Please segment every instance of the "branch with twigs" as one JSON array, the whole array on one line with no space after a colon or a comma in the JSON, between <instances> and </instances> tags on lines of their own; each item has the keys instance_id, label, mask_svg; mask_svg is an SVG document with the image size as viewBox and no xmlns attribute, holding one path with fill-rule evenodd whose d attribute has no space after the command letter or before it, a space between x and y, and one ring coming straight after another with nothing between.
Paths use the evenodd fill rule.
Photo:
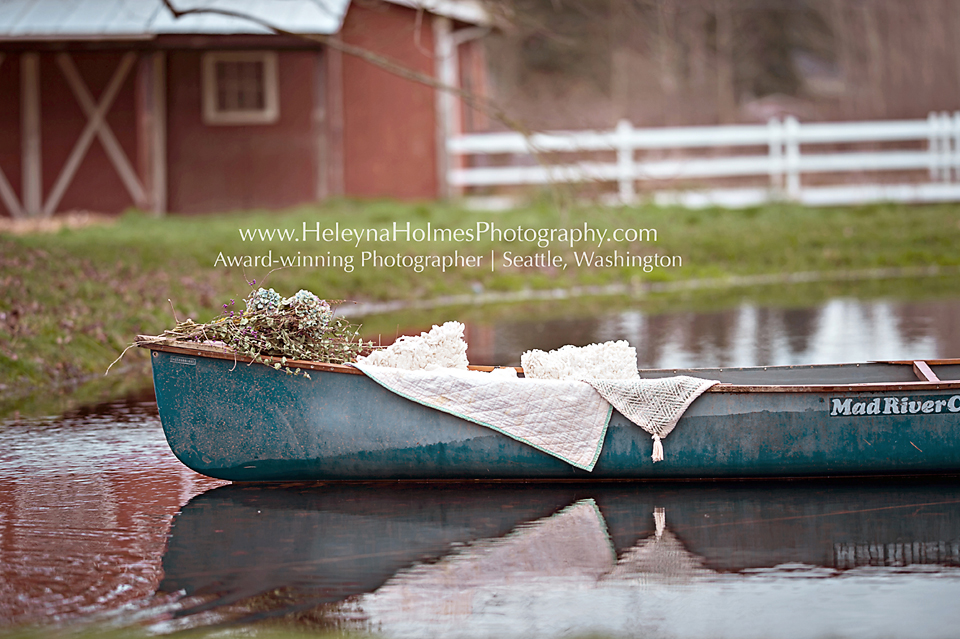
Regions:
<instances>
[{"instance_id":1,"label":"branch with twigs","mask_svg":"<svg viewBox=\"0 0 960 639\"><path fill-rule=\"evenodd\" d=\"M171 0L161 0L175 18L191 15L217 15L249 21L275 34L305 40L326 46L348 55L354 56L397 76L458 97L468 106L481 112L524 137L531 155L540 166L547 167L548 163L545 159L546 151L535 144L532 137L535 132L518 120L512 117L503 109L487 98L459 87L445 83L432 76L407 67L387 57L358 46L343 42L338 38L320 34L307 34L289 31L260 18L243 12L224 9L201 7L186 9L177 9ZM551 189L551 193L559 209L565 208L557 189ZM554 182L550 180L551 185L555 186Z\"/></svg>"},{"instance_id":2,"label":"branch with twigs","mask_svg":"<svg viewBox=\"0 0 960 639\"><path fill-rule=\"evenodd\" d=\"M279 27L258 17L242 12L216 8L201 8L177 9L170 0L161 0L175 18L192 15L216 15L244 20L255 24L276 34L305 40L320 44L366 61L392 74L459 97L468 106L482 112L511 129L527 136L531 134L520 122L510 117L505 111L490 100L465 89L442 82L431 76L405 66L385 56L373 52L368 49L344 42L338 38L320 34L308 34L290 31Z\"/></svg>"}]
</instances>

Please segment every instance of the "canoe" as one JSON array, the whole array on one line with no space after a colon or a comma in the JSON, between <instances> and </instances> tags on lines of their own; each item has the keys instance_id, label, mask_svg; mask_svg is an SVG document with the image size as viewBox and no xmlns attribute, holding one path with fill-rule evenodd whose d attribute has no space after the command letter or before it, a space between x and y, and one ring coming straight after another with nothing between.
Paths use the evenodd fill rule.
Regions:
<instances>
[{"instance_id":1,"label":"canoe","mask_svg":"<svg viewBox=\"0 0 960 639\"><path fill-rule=\"evenodd\" d=\"M233 481L376 480L606 480L856 476L960 473L960 359L772 367L640 370L642 379L684 375L721 381L692 403L664 442L665 460L652 462L650 436L614 410L593 472L584 471L505 435L453 415L429 408L390 392L351 366L287 360L288 367L309 372L309 377L287 374L209 346L144 340L141 344L151 349L155 390L162 426L173 453L187 466L204 475Z\"/></svg>"}]
</instances>

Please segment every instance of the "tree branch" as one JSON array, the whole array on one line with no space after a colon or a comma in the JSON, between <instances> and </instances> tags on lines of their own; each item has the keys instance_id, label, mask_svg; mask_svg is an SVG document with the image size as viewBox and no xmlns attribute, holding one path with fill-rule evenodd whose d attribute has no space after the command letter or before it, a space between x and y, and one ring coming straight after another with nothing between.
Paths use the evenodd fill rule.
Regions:
<instances>
[{"instance_id":1,"label":"tree branch","mask_svg":"<svg viewBox=\"0 0 960 639\"><path fill-rule=\"evenodd\" d=\"M296 33L276 26L255 16L240 12L223 9L207 8L178 9L172 4L172 0L161 0L175 18L199 14L212 14L244 20L258 25L276 34L302 39L324 45L363 60L399 77L422 84L436 90L452 94L460 98L468 106L484 113L512 130L529 137L530 132L519 122L510 117L506 112L491 101L461 88L444 83L431 76L404 66L391 59L364 48L349 44L328 35Z\"/></svg>"}]
</instances>

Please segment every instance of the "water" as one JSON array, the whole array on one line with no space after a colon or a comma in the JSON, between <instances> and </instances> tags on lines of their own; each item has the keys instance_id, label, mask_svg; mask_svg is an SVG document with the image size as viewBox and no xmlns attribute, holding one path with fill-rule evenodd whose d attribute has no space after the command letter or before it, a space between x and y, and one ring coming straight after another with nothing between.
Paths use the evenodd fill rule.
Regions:
<instances>
[{"instance_id":1,"label":"water","mask_svg":"<svg viewBox=\"0 0 960 639\"><path fill-rule=\"evenodd\" d=\"M0 628L37 623L132 625L152 634L229 623L241 628L274 623L352 629L395 637L560 637L593 635L615 637L952 637L960 617L960 478L833 482L541 485L242 486L202 477L183 467L168 450L151 400L135 398L57 417L0 421ZM467 327L472 360L511 361L523 350L609 339L630 339L645 366L778 364L902 358L960 357L960 299L909 303L836 299L808 309L780 310L745 304L717 313L647 315L629 310L581 320L477 322Z\"/></svg>"},{"instance_id":2,"label":"water","mask_svg":"<svg viewBox=\"0 0 960 639\"><path fill-rule=\"evenodd\" d=\"M568 343L581 344L624 338L638 349L638 365L642 368L726 367L838 363L860 361L960 357L960 299L905 302L894 299L860 300L853 298L835 298L813 306L798 308L769 307L747 302L718 311L647 314L637 309L585 317L532 321L527 318L467 326L470 363L490 365L518 365L521 352L534 348L552 350Z\"/></svg>"},{"instance_id":3,"label":"water","mask_svg":"<svg viewBox=\"0 0 960 639\"><path fill-rule=\"evenodd\" d=\"M136 604L152 596L162 576L161 559L170 522L177 510L194 496L225 482L199 476L181 465L171 453L161 432L155 403L119 402L56 418L0 422L0 610L0 625L77 617Z\"/></svg>"},{"instance_id":4,"label":"water","mask_svg":"<svg viewBox=\"0 0 960 639\"><path fill-rule=\"evenodd\" d=\"M960 617L960 481L706 484L490 486L477 485L293 488L276 489L224 487L195 498L181 510L172 527L160 591L192 594L199 612L216 602L223 617L243 623L300 610L321 609L328 624L398 637L552 637L577 635L711 637L952 636Z\"/></svg>"}]
</instances>

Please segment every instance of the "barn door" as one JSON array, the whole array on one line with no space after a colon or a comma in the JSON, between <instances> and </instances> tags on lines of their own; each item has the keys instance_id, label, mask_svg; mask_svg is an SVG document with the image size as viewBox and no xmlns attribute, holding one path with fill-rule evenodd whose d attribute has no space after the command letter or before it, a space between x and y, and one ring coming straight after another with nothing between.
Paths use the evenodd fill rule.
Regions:
<instances>
[{"instance_id":1,"label":"barn door","mask_svg":"<svg viewBox=\"0 0 960 639\"><path fill-rule=\"evenodd\" d=\"M107 67L100 66L94 71L106 71L106 82L96 95L70 52L58 53L49 58L57 70L56 77L41 78L41 54L31 52L20 54L20 138L22 189L20 201L6 177L0 171L0 200L14 217L49 217L59 210L69 189L73 187L74 196L68 207L102 211L101 204L107 201L106 208L121 209L131 205L161 213L163 208L163 111L162 54L142 55L129 51L119 56L103 56L111 64ZM122 96L122 130L115 131L108 118L118 101ZM111 172L117 177L87 185L76 182L84 166L87 178ZM96 192L103 183L117 186L110 193ZM138 82L132 86L128 81L135 68ZM94 143L99 143L102 152L91 154ZM138 160L140 171L135 169L130 154ZM127 150L118 138L118 132L125 141ZM51 65L45 62L48 74Z\"/></svg>"}]
</instances>

